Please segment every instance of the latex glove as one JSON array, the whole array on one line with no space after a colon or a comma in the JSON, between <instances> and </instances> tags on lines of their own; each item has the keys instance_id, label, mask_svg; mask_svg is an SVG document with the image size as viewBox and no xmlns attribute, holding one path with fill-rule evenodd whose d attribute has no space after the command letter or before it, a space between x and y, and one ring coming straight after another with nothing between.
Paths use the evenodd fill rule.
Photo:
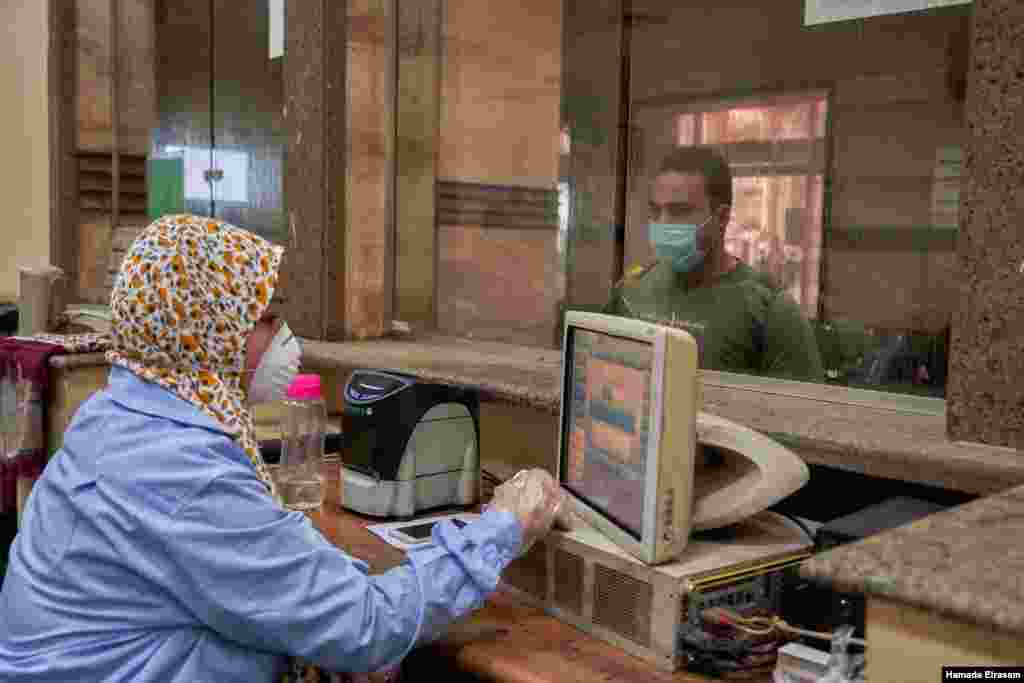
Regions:
<instances>
[{"instance_id":1,"label":"latex glove","mask_svg":"<svg viewBox=\"0 0 1024 683\"><path fill-rule=\"evenodd\" d=\"M572 510L571 501L567 496L565 503L562 505L555 518L554 527L563 531L571 531L580 528L587 523L577 514Z\"/></svg>"},{"instance_id":2,"label":"latex glove","mask_svg":"<svg viewBox=\"0 0 1024 683\"><path fill-rule=\"evenodd\" d=\"M548 472L537 468L518 472L514 477L496 488L491 503L491 507L512 513L518 520L522 529L522 542L519 552L520 556L526 554L536 541L547 534L551 529L556 517L565 505L565 494Z\"/></svg>"}]
</instances>

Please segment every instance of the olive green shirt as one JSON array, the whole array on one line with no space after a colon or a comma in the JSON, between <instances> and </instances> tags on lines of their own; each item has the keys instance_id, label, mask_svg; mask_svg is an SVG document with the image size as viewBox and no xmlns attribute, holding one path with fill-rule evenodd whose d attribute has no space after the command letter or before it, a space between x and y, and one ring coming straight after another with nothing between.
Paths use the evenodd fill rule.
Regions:
<instances>
[{"instance_id":1,"label":"olive green shirt","mask_svg":"<svg viewBox=\"0 0 1024 683\"><path fill-rule=\"evenodd\" d=\"M616 286L604 312L609 314L675 324L693 334L700 350L700 367L704 369L781 377L806 381L824 381L822 362L813 331L797 305L769 276L757 272L742 262L732 271L709 285L688 289L684 279L675 273L668 262L657 262L647 267L635 269Z\"/></svg>"}]
</instances>

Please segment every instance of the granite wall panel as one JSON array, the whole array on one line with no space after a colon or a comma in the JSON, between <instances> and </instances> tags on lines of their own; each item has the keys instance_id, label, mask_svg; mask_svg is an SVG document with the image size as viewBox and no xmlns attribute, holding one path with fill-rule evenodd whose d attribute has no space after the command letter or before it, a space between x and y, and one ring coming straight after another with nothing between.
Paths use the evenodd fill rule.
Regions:
<instances>
[{"instance_id":1,"label":"granite wall panel","mask_svg":"<svg viewBox=\"0 0 1024 683\"><path fill-rule=\"evenodd\" d=\"M959 308L953 324L948 412L949 438L1024 449L1024 238L1024 101L1024 4L1017 0L975 0L973 17L972 50L967 90L968 140L966 146L966 185L962 201L961 222L962 235L958 245L959 267Z\"/></svg>"},{"instance_id":2,"label":"granite wall panel","mask_svg":"<svg viewBox=\"0 0 1024 683\"><path fill-rule=\"evenodd\" d=\"M288 305L289 324L298 335L310 338L323 338L326 327L327 303L325 299L326 257L333 244L326 238L329 231L329 206L341 189L328 183L329 158L344 151L329 144L325 122L327 114L327 91L324 80L328 73L325 34L332 26L327 26L327 17L336 14L330 12L328 3L319 0L314 2L286 2L286 44L283 69L284 91L284 120L287 133L283 184L287 205L288 236L286 257L283 263L281 293ZM344 63L334 66L344 74Z\"/></svg>"}]
</instances>

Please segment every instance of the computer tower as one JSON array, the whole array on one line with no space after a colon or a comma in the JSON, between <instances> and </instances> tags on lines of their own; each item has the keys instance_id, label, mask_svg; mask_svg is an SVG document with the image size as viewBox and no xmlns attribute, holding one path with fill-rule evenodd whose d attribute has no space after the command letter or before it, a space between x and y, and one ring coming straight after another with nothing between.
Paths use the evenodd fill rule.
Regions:
<instances>
[{"instance_id":1,"label":"computer tower","mask_svg":"<svg viewBox=\"0 0 1024 683\"><path fill-rule=\"evenodd\" d=\"M589 526L569 532L554 531L526 555L512 563L503 574L503 585L522 599L571 624L666 671L676 671L686 664L681 638L687 629L698 627L702 609L724 605L740 612L756 606L777 611L781 585L781 572L809 556L812 544L804 531L777 513L763 512L729 528L695 535L676 561L654 566L646 565L625 553Z\"/></svg>"}]
</instances>

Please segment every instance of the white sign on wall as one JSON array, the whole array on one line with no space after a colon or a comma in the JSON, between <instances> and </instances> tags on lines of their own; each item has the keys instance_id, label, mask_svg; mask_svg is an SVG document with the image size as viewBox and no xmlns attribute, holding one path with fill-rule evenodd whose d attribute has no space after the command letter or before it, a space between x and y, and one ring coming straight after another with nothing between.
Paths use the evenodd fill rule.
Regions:
<instances>
[{"instance_id":1,"label":"white sign on wall","mask_svg":"<svg viewBox=\"0 0 1024 683\"><path fill-rule=\"evenodd\" d=\"M923 10L933 8L970 4L971 0L805 0L805 25L811 25L862 18Z\"/></svg>"},{"instance_id":2,"label":"white sign on wall","mask_svg":"<svg viewBox=\"0 0 1024 683\"><path fill-rule=\"evenodd\" d=\"M283 55L285 50L285 36L284 32L285 14L285 0L269 0L269 51L270 59L274 59Z\"/></svg>"}]
</instances>

